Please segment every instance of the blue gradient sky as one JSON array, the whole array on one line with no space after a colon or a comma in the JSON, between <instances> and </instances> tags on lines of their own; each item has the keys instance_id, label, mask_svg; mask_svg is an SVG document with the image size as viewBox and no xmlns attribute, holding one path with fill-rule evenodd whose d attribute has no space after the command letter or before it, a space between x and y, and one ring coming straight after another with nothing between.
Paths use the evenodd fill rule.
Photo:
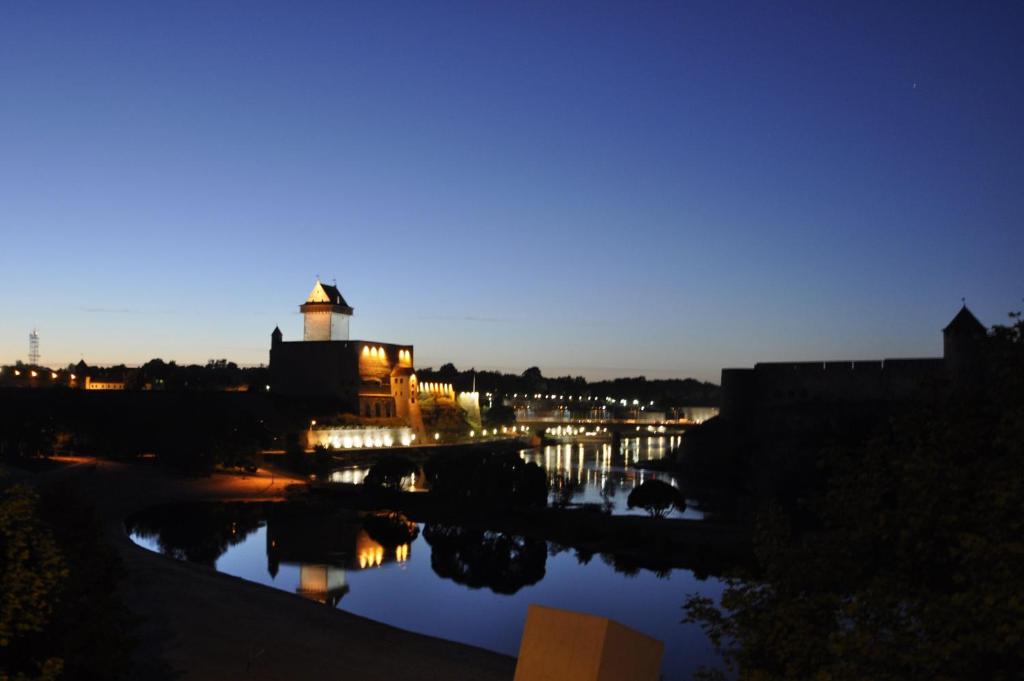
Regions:
<instances>
[{"instance_id":1,"label":"blue gradient sky","mask_svg":"<svg viewBox=\"0 0 1024 681\"><path fill-rule=\"evenodd\" d=\"M318 274L337 283L356 310L352 336L416 344L418 364L521 370L536 363L547 373L718 377L719 367L776 359L939 355L942 329L964 297L986 325L1002 321L1024 296L1024 51L1021 3L852 3L844 10L827 3L388 3L206 2L3 3L0 20L0 363L26 358L29 328L39 326L43 363L232 359L241 363L266 362L270 331L279 323L288 340L302 334L298 306Z\"/></svg>"}]
</instances>

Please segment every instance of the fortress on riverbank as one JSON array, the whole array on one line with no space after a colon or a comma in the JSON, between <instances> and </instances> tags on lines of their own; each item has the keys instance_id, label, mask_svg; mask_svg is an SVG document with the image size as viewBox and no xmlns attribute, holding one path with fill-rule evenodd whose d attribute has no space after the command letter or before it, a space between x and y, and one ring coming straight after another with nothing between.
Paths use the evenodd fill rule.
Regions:
<instances>
[{"instance_id":1,"label":"fortress on riverbank","mask_svg":"<svg viewBox=\"0 0 1024 681\"><path fill-rule=\"evenodd\" d=\"M304 325L302 340L285 341L280 328L275 328L271 337L269 373L271 393L302 399L312 399L331 404L334 411L352 415L371 425L403 426L422 437L425 433L423 409L427 411L428 421L434 422L436 414L475 413L479 421L478 393L474 392L456 394L452 384L419 383L414 370L414 349L412 345L349 339L350 320L354 312L336 286L324 284L318 279L305 302L299 306ZM341 436L323 431L322 436L331 442ZM448 417L447 422L463 421Z\"/></svg>"},{"instance_id":2,"label":"fortress on riverbank","mask_svg":"<svg viewBox=\"0 0 1024 681\"><path fill-rule=\"evenodd\" d=\"M979 375L982 361L982 343L987 333L985 328L965 305L943 330L944 352L940 358L758 363L753 368L721 370L722 395L721 416L724 421L741 422L762 418L768 413L776 415L798 405L882 404L917 401L953 389L966 386Z\"/></svg>"}]
</instances>

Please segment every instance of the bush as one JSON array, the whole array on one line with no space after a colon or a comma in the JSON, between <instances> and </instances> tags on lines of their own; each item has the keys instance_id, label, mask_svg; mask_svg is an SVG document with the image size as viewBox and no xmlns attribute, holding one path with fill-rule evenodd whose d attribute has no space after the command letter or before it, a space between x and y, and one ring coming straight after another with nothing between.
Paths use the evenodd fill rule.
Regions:
<instances>
[{"instance_id":1,"label":"bush","mask_svg":"<svg viewBox=\"0 0 1024 681\"><path fill-rule=\"evenodd\" d=\"M129 633L134 621L113 594L122 570L114 552L101 541L100 530L92 509L67 488L47 489L41 494L21 485L0 492L0 593L4 594L0 615L0 678L77 679L115 679L128 677L133 643Z\"/></svg>"},{"instance_id":2,"label":"bush","mask_svg":"<svg viewBox=\"0 0 1024 681\"><path fill-rule=\"evenodd\" d=\"M673 507L681 512L686 508L685 499L680 491L670 484L657 480L647 480L638 487L631 491L627 499L627 506L631 509L637 507L643 508L653 517L664 517Z\"/></svg>"},{"instance_id":3,"label":"bush","mask_svg":"<svg viewBox=\"0 0 1024 681\"><path fill-rule=\"evenodd\" d=\"M419 534L419 526L400 513L392 512L370 515L363 518L363 528L372 539L388 549L392 549L397 546L405 544L411 544Z\"/></svg>"},{"instance_id":4,"label":"bush","mask_svg":"<svg viewBox=\"0 0 1024 681\"><path fill-rule=\"evenodd\" d=\"M515 410L509 406L498 404L486 410L483 416L483 425L487 427L512 426L516 424L516 417Z\"/></svg>"}]
</instances>

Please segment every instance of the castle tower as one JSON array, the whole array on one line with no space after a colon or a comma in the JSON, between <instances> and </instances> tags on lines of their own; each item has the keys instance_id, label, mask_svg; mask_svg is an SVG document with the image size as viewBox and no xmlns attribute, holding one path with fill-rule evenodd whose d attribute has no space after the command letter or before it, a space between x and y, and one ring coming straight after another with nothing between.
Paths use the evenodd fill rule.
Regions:
<instances>
[{"instance_id":1,"label":"castle tower","mask_svg":"<svg viewBox=\"0 0 1024 681\"><path fill-rule=\"evenodd\" d=\"M299 307L304 317L304 341L349 341L349 320L354 311L346 302L336 286L323 284L318 279L305 303Z\"/></svg>"},{"instance_id":2,"label":"castle tower","mask_svg":"<svg viewBox=\"0 0 1024 681\"><path fill-rule=\"evenodd\" d=\"M980 369L982 348L982 344L987 335L986 329L964 304L960 311L943 330L944 359L948 370L955 381L962 382L976 376Z\"/></svg>"}]
</instances>

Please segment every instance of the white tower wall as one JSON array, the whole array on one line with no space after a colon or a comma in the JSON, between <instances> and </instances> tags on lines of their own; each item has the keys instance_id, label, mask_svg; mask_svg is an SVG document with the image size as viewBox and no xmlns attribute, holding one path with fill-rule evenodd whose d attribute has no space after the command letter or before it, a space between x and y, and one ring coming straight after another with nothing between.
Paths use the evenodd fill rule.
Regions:
<instances>
[{"instance_id":1,"label":"white tower wall","mask_svg":"<svg viewBox=\"0 0 1024 681\"><path fill-rule=\"evenodd\" d=\"M326 310L304 311L304 341L349 341L349 315Z\"/></svg>"}]
</instances>

